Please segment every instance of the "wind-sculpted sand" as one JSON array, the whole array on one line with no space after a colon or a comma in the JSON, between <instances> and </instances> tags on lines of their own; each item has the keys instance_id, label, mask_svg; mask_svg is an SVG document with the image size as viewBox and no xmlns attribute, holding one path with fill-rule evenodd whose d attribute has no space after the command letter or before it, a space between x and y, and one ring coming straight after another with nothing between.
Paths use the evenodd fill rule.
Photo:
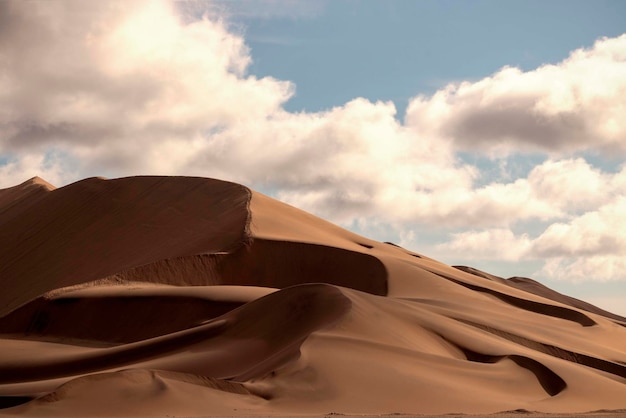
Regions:
<instances>
[{"instance_id":1,"label":"wind-sculpted sand","mask_svg":"<svg viewBox=\"0 0 626 418\"><path fill-rule=\"evenodd\" d=\"M111 180L91 178L57 189L37 177L0 193L0 407L1 416L321 416L471 414L529 415L530 411L559 414L588 413L598 416L620 416L626 408L626 319L561 294L527 278L504 279L469 267L452 267L397 246L367 239L237 184L208 179L183 177L135 177Z\"/></svg>"}]
</instances>

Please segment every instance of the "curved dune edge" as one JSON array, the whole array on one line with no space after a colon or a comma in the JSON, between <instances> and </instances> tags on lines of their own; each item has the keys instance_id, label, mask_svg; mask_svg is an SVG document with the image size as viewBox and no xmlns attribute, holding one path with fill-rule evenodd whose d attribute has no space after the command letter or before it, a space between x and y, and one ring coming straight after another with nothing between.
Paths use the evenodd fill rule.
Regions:
<instances>
[{"instance_id":1,"label":"curved dune edge","mask_svg":"<svg viewBox=\"0 0 626 418\"><path fill-rule=\"evenodd\" d=\"M520 289L533 294L544 297L553 301L561 303L615 320L619 323L626 325L626 318L612 313L586 302L578 299L561 294L551 289L532 279L523 277L511 277L507 279L492 275L471 267L463 266L453 266L459 270L505 284L515 288Z\"/></svg>"},{"instance_id":2,"label":"curved dune edge","mask_svg":"<svg viewBox=\"0 0 626 418\"><path fill-rule=\"evenodd\" d=\"M525 310L574 322L579 324L584 327L598 325L595 321L581 312L564 307L547 304L516 297L487 288L464 282L442 274L437 274L445 279L472 290L486 293L514 306Z\"/></svg>"},{"instance_id":3,"label":"curved dune edge","mask_svg":"<svg viewBox=\"0 0 626 418\"><path fill-rule=\"evenodd\" d=\"M503 411L535 411L567 413L626 408L626 331L619 317L521 279L506 280L471 268L454 268L395 245L361 237L307 213L236 184L207 179L176 177L140 177L111 180L89 179L56 190L39 178L0 192L0 283L5 291L0 300L0 406L18 405L0 412L20 416L88 416L98 413L111 416L215 415L372 414L487 414Z\"/></svg>"},{"instance_id":4,"label":"curved dune edge","mask_svg":"<svg viewBox=\"0 0 626 418\"><path fill-rule=\"evenodd\" d=\"M319 244L300 242L278 241L259 238L251 238L249 243L232 251L213 254L202 254L163 260L117 273L108 279L123 282L142 281L152 283L166 283L181 286L200 285L250 285L275 288L283 288L299 284L323 281L325 283L351 288L378 295L387 295L387 274L384 264L377 258L371 255Z\"/></svg>"},{"instance_id":5,"label":"curved dune edge","mask_svg":"<svg viewBox=\"0 0 626 418\"><path fill-rule=\"evenodd\" d=\"M264 288L223 286L191 287L158 286L139 284L92 286L65 290L56 294L38 298L22 306L0 319L0 335L43 341L53 341L65 340L72 343L90 346L109 346L131 343L181 331L226 314L256 299L274 293L273 289Z\"/></svg>"},{"instance_id":6,"label":"curved dune edge","mask_svg":"<svg viewBox=\"0 0 626 418\"><path fill-rule=\"evenodd\" d=\"M178 353L191 350L208 351L207 355L199 358L204 376L239 379L244 380L268 372L267 367L279 366L281 359L296 356L299 344L311 332L336 320L349 309L350 301L336 288L323 284L305 284L269 294L218 316L193 318L180 330L106 348L83 349L81 353L61 354L48 358L23 358L17 363L11 358L0 359L0 385L5 384L54 379L98 371L104 371L148 361L158 366L162 363L161 358L168 357L166 364ZM199 369L184 358L173 365L173 371L193 372ZM104 326L95 316L81 324L69 324L68 329L90 328L95 325ZM251 348L241 347L243 353L236 352L237 340L249 341ZM231 347L231 351L220 351L221 346ZM137 306L127 312L121 312L122 315L137 311ZM118 328L119 324L109 323L110 327ZM189 300L176 301L187 305ZM70 341L72 336L65 335ZM62 310L55 313L62 315ZM70 311L68 317L75 313Z\"/></svg>"}]
</instances>

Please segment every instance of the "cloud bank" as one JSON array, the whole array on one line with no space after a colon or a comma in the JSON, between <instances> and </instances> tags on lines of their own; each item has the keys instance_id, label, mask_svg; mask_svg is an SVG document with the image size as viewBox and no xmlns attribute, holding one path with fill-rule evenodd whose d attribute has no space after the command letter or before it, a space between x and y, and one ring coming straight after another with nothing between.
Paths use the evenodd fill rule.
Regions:
<instances>
[{"instance_id":1,"label":"cloud bank","mask_svg":"<svg viewBox=\"0 0 626 418\"><path fill-rule=\"evenodd\" d=\"M613 173L591 165L585 157L587 152L623 157L626 145L626 36L598 40L591 48L574 51L562 62L526 72L507 67L479 81L452 84L430 96L412 98L403 121L398 120L394 104L357 98L341 106L315 113L289 113L283 107L298 86L269 77L258 78L248 72L252 57L243 37L207 5L206 15L187 3L151 1L87 3L79 1L53 2L3 1L0 10L0 187L12 186L36 174L59 186L89 175L179 174L208 176L241 182L344 225L361 224L394 231L400 236L419 236L424 231L445 231L451 235L439 238L438 250L465 259L545 260L540 276L576 280L626 280L626 266L617 256L625 247L626 230L620 219L626 197L626 167ZM481 183L484 169L461 158L464 151L506 162L511 156L538 153L546 157L527 175ZM523 221L545 226L535 235L514 234L514 227Z\"/></svg>"},{"instance_id":2,"label":"cloud bank","mask_svg":"<svg viewBox=\"0 0 626 418\"><path fill-rule=\"evenodd\" d=\"M491 76L476 82L465 82L450 85L430 97L418 96L411 101L406 116L407 124L454 142L462 149L499 155L522 152L544 152L554 155L565 155L580 151L595 151L610 155L617 153L622 156L626 153L626 121L624 117L626 85L626 34L616 38L604 38L597 41L592 48L573 51L567 59L555 65L545 65L533 71L523 72L517 68L505 67Z\"/></svg>"}]
</instances>

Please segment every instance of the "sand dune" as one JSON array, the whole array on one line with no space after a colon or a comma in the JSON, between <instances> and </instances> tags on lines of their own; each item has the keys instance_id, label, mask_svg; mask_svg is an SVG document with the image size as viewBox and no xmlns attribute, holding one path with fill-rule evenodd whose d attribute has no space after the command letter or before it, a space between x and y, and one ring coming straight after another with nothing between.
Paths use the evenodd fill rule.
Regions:
<instances>
[{"instance_id":1,"label":"sand dune","mask_svg":"<svg viewBox=\"0 0 626 418\"><path fill-rule=\"evenodd\" d=\"M112 180L93 178L56 189L38 177L0 192L0 405L0 416L216 416L282 415L489 414L504 411L539 411L549 414L626 409L626 319L556 292L526 277L505 279L468 267L452 267L392 244L372 241L237 184L201 178L165 177L137 177Z\"/></svg>"}]
</instances>

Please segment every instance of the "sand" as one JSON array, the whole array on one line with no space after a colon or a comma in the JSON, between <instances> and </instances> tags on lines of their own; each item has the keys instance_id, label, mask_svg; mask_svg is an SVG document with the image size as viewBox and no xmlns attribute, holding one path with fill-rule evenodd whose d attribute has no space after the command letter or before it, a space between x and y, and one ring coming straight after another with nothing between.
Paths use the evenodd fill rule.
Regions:
<instances>
[{"instance_id":1,"label":"sand","mask_svg":"<svg viewBox=\"0 0 626 418\"><path fill-rule=\"evenodd\" d=\"M240 185L211 179L184 177L135 177L109 180L93 177L58 189L37 177L0 193L0 416L433 416L570 416L583 413L592 416L626 416L626 319L556 292L528 278L502 278L465 266L452 267L392 244L367 239Z\"/></svg>"}]
</instances>

